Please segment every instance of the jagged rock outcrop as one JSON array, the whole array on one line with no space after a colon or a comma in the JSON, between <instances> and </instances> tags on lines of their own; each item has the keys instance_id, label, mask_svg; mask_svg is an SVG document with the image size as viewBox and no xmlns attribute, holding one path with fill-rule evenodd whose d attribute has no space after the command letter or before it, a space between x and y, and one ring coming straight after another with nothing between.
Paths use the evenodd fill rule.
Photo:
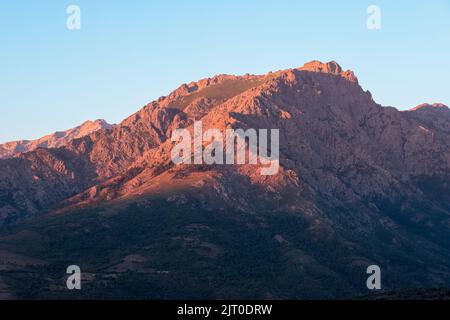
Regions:
<instances>
[{"instance_id":1,"label":"jagged rock outcrop","mask_svg":"<svg viewBox=\"0 0 450 320\"><path fill-rule=\"evenodd\" d=\"M0 145L0 159L9 158L16 156L21 153L24 153L36 150L38 148L56 148L61 147L67 144L71 141L88 135L93 132L104 129L108 129L112 127L112 125L108 124L105 120L100 119L93 121L87 121L82 124L81 125L69 130L57 132L43 137L36 140L24 140L8 142Z\"/></svg>"}]
</instances>

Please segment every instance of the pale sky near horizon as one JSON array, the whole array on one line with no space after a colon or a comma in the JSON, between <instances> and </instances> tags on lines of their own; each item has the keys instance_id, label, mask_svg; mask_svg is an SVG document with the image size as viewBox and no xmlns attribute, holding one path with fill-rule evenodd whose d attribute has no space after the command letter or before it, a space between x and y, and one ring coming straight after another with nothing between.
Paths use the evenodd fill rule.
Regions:
<instances>
[{"instance_id":1,"label":"pale sky near horizon","mask_svg":"<svg viewBox=\"0 0 450 320\"><path fill-rule=\"evenodd\" d=\"M55 131L71 128L89 119L103 118L111 123L117 123L147 103L170 92L181 84L222 73L237 74L253 73L258 74L300 66L309 60L336 61L345 69L353 69L363 88L371 91L377 103L407 109L424 102L440 102L450 105L450 0L409 1L367 0L342 1L260 0L125 1L89 0L54 1L50 0L19 0L0 2L0 143L20 139L33 139ZM66 27L66 8L73 3L81 8L81 30L69 31ZM367 7L372 4L381 7L382 30L367 30Z\"/></svg>"}]
</instances>

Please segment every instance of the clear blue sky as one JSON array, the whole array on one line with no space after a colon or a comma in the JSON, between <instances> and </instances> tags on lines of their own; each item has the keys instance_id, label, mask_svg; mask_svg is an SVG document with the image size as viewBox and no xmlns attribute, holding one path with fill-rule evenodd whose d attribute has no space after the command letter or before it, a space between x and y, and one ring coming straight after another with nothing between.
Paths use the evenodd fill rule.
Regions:
<instances>
[{"instance_id":1,"label":"clear blue sky","mask_svg":"<svg viewBox=\"0 0 450 320\"><path fill-rule=\"evenodd\" d=\"M148 102L168 93L182 83L221 73L241 74L246 73L260 73L299 66L310 60L336 60L344 67L355 71L363 87L370 90L378 103L405 109L423 102L442 102L450 105L450 0L406 1L402 0L370 1L361 0L347 1L253 0L131 1L73 0L69 1L33 0L17 0L0 2L0 142L18 139L35 138L54 131L70 128L88 119L103 118L110 122L118 122ZM382 11L382 30L376 31L366 29L367 7L371 4L378 5ZM81 7L81 31L66 30L66 9L71 3Z\"/></svg>"}]
</instances>

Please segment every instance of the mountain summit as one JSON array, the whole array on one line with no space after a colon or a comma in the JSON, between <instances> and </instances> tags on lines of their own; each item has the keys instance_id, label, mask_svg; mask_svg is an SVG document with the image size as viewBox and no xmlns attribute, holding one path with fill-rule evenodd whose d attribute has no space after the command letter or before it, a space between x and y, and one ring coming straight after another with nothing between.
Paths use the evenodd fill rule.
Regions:
<instances>
[{"instance_id":1,"label":"mountain summit","mask_svg":"<svg viewBox=\"0 0 450 320\"><path fill-rule=\"evenodd\" d=\"M319 61L314 60L305 64L304 66L299 68L299 70L306 71L325 73L337 76L340 76L348 80L353 82L357 82L357 79L352 70L343 71L341 67L337 62L333 61L327 63L323 63Z\"/></svg>"}]
</instances>

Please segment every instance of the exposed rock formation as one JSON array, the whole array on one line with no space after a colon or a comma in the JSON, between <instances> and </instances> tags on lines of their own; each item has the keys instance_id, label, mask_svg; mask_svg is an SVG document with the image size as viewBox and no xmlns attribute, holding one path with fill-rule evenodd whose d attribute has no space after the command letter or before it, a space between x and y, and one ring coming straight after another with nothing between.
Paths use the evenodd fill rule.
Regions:
<instances>
[{"instance_id":1,"label":"exposed rock formation","mask_svg":"<svg viewBox=\"0 0 450 320\"><path fill-rule=\"evenodd\" d=\"M82 124L81 125L69 130L58 132L45 136L36 140L24 140L9 142L0 145L0 158L10 158L18 155L18 154L32 151L38 148L57 148L65 145L71 141L85 136L93 132L104 129L108 129L112 127L112 125L108 124L105 120L100 119L93 121L87 121Z\"/></svg>"}]
</instances>

